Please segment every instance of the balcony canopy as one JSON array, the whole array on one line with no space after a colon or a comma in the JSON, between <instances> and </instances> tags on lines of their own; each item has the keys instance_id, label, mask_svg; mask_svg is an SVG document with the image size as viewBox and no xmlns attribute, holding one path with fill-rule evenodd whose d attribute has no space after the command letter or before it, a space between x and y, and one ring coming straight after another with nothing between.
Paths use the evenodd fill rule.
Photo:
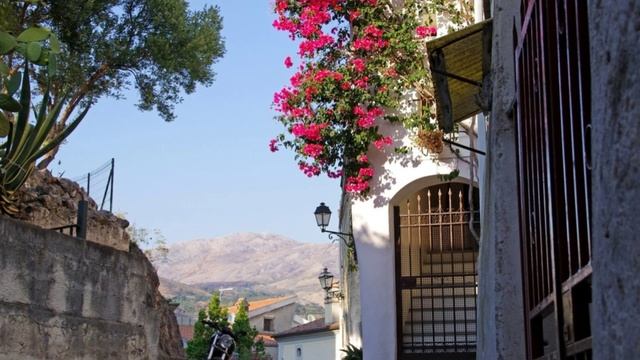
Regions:
<instances>
[{"instance_id":1,"label":"balcony canopy","mask_svg":"<svg viewBox=\"0 0 640 360\"><path fill-rule=\"evenodd\" d=\"M441 128L446 132L453 132L454 124L480 112L489 110L488 92L483 90L486 86L485 79L489 73L491 62L491 47L492 25L491 18L453 33L441 37L428 42L427 48L434 87L437 110L437 120Z\"/></svg>"}]
</instances>

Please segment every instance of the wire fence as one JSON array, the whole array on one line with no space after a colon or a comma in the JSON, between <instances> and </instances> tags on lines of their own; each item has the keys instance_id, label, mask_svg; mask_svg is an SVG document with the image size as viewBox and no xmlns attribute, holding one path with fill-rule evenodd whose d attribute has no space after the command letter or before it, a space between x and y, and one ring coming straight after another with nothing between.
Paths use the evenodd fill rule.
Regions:
<instances>
[{"instance_id":1,"label":"wire fence","mask_svg":"<svg viewBox=\"0 0 640 360\"><path fill-rule=\"evenodd\" d=\"M115 159L113 157L112 159L87 174L70 179L84 187L89 197L93 194L100 210L108 209L109 212L113 212L114 180Z\"/></svg>"}]
</instances>

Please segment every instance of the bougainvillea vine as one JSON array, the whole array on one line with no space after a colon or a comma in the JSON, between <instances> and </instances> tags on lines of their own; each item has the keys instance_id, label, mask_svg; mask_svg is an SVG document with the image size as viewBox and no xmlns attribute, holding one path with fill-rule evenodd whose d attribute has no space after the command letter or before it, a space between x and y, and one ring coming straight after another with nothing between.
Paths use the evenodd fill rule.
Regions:
<instances>
[{"instance_id":1,"label":"bougainvillea vine","mask_svg":"<svg viewBox=\"0 0 640 360\"><path fill-rule=\"evenodd\" d=\"M401 6L393 6L389 0L276 0L274 28L288 33L291 39L299 44L295 61L291 55L284 57L284 67L296 69L287 86L275 93L273 101L278 120L287 130L269 142L270 151L277 151L281 146L294 150L300 170L307 176L317 176L323 173L333 178L343 178L344 191L361 195L368 194L374 169L367 156L368 150L393 151L394 139L381 133L379 127L380 121L402 122L405 127L413 129L430 126L433 98L430 81L425 62L425 41L437 35L433 14L449 13L451 18L459 16L451 5L421 1L405 0ZM400 115L390 110L397 109L403 96L410 91L417 92L421 111Z\"/></svg>"}]
</instances>

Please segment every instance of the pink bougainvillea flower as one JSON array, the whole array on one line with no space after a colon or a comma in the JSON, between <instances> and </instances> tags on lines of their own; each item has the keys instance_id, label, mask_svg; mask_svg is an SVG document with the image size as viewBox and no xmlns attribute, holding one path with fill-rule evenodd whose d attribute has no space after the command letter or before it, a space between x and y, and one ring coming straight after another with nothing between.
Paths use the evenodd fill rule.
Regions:
<instances>
[{"instance_id":1,"label":"pink bougainvillea flower","mask_svg":"<svg viewBox=\"0 0 640 360\"><path fill-rule=\"evenodd\" d=\"M362 178L367 177L373 177L374 173L375 172L373 168L369 167L365 168L360 168L358 173L358 177Z\"/></svg>"},{"instance_id":2,"label":"pink bougainvillea flower","mask_svg":"<svg viewBox=\"0 0 640 360\"><path fill-rule=\"evenodd\" d=\"M302 152L306 155L312 157L317 157L322 153L323 149L323 145L317 144L307 144L303 147Z\"/></svg>"},{"instance_id":3,"label":"pink bougainvillea flower","mask_svg":"<svg viewBox=\"0 0 640 360\"><path fill-rule=\"evenodd\" d=\"M279 148L277 146L277 139L271 139L269 143L269 147L271 152L275 152L279 150Z\"/></svg>"},{"instance_id":4,"label":"pink bougainvillea flower","mask_svg":"<svg viewBox=\"0 0 640 360\"><path fill-rule=\"evenodd\" d=\"M351 62L356 71L361 72L362 72L366 69L364 60L360 58L356 58L351 61Z\"/></svg>"},{"instance_id":5,"label":"pink bougainvillea flower","mask_svg":"<svg viewBox=\"0 0 640 360\"><path fill-rule=\"evenodd\" d=\"M285 59L284 64L286 67L287 68L291 68L293 66L293 62L290 56L287 56Z\"/></svg>"},{"instance_id":6,"label":"pink bougainvillea flower","mask_svg":"<svg viewBox=\"0 0 640 360\"><path fill-rule=\"evenodd\" d=\"M358 79L354 82L355 86L362 89L366 89L368 86L368 82L369 78L366 76L359 79Z\"/></svg>"},{"instance_id":7,"label":"pink bougainvillea flower","mask_svg":"<svg viewBox=\"0 0 640 360\"><path fill-rule=\"evenodd\" d=\"M420 38L424 38L428 36L437 36L437 28L433 26L418 26L415 30L416 36Z\"/></svg>"},{"instance_id":8,"label":"pink bougainvillea flower","mask_svg":"<svg viewBox=\"0 0 640 360\"><path fill-rule=\"evenodd\" d=\"M316 176L320 174L321 171L319 167L315 165L310 165L300 161L299 165L299 169L308 177Z\"/></svg>"},{"instance_id":9,"label":"pink bougainvillea flower","mask_svg":"<svg viewBox=\"0 0 640 360\"><path fill-rule=\"evenodd\" d=\"M373 143L375 147L379 150L381 150L386 146L388 146L392 144L393 142L392 138L388 136L386 136L374 141Z\"/></svg>"},{"instance_id":10,"label":"pink bougainvillea flower","mask_svg":"<svg viewBox=\"0 0 640 360\"><path fill-rule=\"evenodd\" d=\"M343 170L339 170L335 171L328 171L327 175L328 175L329 178L340 178L343 174Z\"/></svg>"},{"instance_id":11,"label":"pink bougainvillea flower","mask_svg":"<svg viewBox=\"0 0 640 360\"><path fill-rule=\"evenodd\" d=\"M297 70L286 87L274 94L273 107L278 113L277 119L285 126L285 133L269 142L270 151L277 151L279 146L291 148L304 160L298 163L300 170L309 178L324 173L331 178L343 178L345 191L366 196L375 172L366 154L373 147L382 150L393 144L392 137L380 135L376 126L382 123L386 108L396 106L389 96L390 91L401 92L411 86L407 81L416 73L412 64L423 62L425 42L420 40L437 34L436 27L420 26L414 12L398 13L399 18L390 19L376 9L378 0L273 0L276 19L272 25L277 29L285 32L298 44L297 59L287 56L283 63L288 69L295 65ZM342 170L342 157L346 147L351 147L350 153L360 154ZM358 141L346 145L343 140L353 138L348 134L357 136ZM416 44L406 44L409 38Z\"/></svg>"},{"instance_id":12,"label":"pink bougainvillea flower","mask_svg":"<svg viewBox=\"0 0 640 360\"><path fill-rule=\"evenodd\" d=\"M367 190L369 187L368 181L360 177L348 177L345 183L345 191L352 193L361 193Z\"/></svg>"}]
</instances>

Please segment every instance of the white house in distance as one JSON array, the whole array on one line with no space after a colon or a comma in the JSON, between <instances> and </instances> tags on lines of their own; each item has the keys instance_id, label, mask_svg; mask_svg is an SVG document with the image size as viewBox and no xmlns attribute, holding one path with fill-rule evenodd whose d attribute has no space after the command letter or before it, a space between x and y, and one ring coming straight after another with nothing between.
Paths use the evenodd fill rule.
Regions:
<instances>
[{"instance_id":1,"label":"white house in distance","mask_svg":"<svg viewBox=\"0 0 640 360\"><path fill-rule=\"evenodd\" d=\"M341 347L342 349L339 320L342 314L338 298L329 294L337 294L337 292L327 292L327 296L325 299L325 317L292 328L274 335L278 345L277 360L338 360L342 358Z\"/></svg>"},{"instance_id":2,"label":"white house in distance","mask_svg":"<svg viewBox=\"0 0 640 360\"><path fill-rule=\"evenodd\" d=\"M278 347L272 335L289 329L296 325L294 318L296 307L297 296L293 295L252 301L248 302L248 314L250 325L258 330L258 339L264 342L266 352L274 360L278 358ZM232 323L237 312L239 303L247 300L243 299L239 299L234 306L228 308L229 314L229 321Z\"/></svg>"}]
</instances>

